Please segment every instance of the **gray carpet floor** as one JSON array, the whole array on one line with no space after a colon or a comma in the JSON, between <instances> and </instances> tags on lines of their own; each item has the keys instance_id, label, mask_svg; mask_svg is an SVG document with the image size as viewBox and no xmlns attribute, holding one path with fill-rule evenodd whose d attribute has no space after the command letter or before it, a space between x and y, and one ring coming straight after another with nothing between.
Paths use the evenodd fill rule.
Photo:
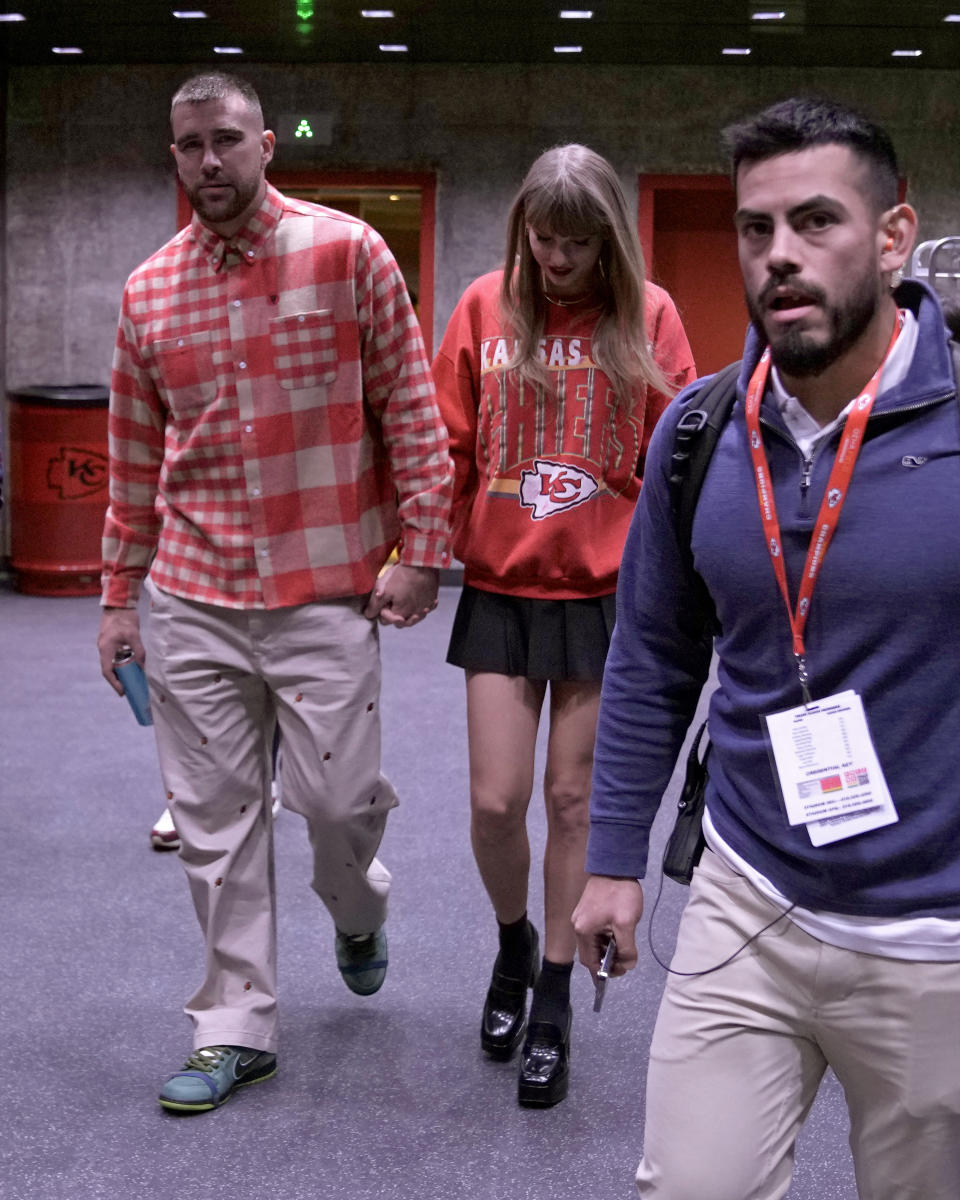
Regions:
<instances>
[{"instance_id":1,"label":"gray carpet floor","mask_svg":"<svg viewBox=\"0 0 960 1200\"><path fill-rule=\"evenodd\" d=\"M495 926L469 850L463 675L442 661L457 592L444 588L438 613L414 630L384 632L384 764L402 799L388 827L381 856L393 872L389 976L381 993L363 1000L345 990L334 965L331 924L309 887L309 858L303 821L286 811L277 820L282 1045L277 1079L245 1090L216 1112L182 1119L162 1112L154 1100L160 1081L183 1062L190 1034L180 1007L199 979L201 943L177 857L151 851L147 832L164 804L151 736L100 678L94 645L98 614L96 599L33 598L0 588L0 890L4 1063L0 1078L0 1193L8 1200L398 1200L629 1198L641 1146L646 1053L664 974L644 951L638 971L610 986L604 1012L592 1014L590 977L576 966L570 1099L551 1111L522 1110L516 1104L515 1064L491 1064L478 1050L479 1013L495 951ZM855 1200L842 1093L829 1075L800 1142L790 1200ZM661 957L669 953L686 891L668 882L654 931ZM542 802L533 799L530 823L535 859L543 844ZM531 914L542 913L542 888L534 874ZM653 852L659 854L668 813L657 824Z\"/></svg>"}]
</instances>

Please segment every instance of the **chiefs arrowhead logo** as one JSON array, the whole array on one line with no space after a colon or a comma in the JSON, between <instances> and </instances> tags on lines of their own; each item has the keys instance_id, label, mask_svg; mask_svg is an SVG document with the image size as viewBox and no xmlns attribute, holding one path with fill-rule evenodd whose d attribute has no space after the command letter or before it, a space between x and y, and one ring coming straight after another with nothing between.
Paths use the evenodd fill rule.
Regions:
<instances>
[{"instance_id":1,"label":"chiefs arrowhead logo","mask_svg":"<svg viewBox=\"0 0 960 1200\"><path fill-rule=\"evenodd\" d=\"M61 447L59 457L48 460L47 475L47 486L58 493L60 499L69 500L81 499L89 497L107 486L109 465L107 457L89 448Z\"/></svg>"},{"instance_id":2,"label":"chiefs arrowhead logo","mask_svg":"<svg viewBox=\"0 0 960 1200\"><path fill-rule=\"evenodd\" d=\"M560 463L539 459L534 461L534 470L525 470L521 473L520 500L522 507L533 509L532 518L538 520L554 515L583 503L597 493L599 485L595 477L583 470Z\"/></svg>"}]
</instances>

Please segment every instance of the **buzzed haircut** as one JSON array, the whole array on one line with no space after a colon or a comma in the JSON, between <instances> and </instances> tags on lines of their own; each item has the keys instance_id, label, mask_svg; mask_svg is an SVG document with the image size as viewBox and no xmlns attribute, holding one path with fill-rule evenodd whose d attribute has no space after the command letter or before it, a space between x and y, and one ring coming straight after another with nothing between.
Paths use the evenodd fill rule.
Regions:
<instances>
[{"instance_id":1,"label":"buzzed haircut","mask_svg":"<svg viewBox=\"0 0 960 1200\"><path fill-rule=\"evenodd\" d=\"M867 166L871 198L878 213L893 207L898 201L898 166L893 144L886 130L855 109L826 99L811 97L795 97L774 104L753 117L727 126L722 133L723 147L731 159L734 183L740 164L755 162L821 145L837 144L849 147Z\"/></svg>"},{"instance_id":2,"label":"buzzed haircut","mask_svg":"<svg viewBox=\"0 0 960 1200\"><path fill-rule=\"evenodd\" d=\"M225 72L203 72L188 78L176 91L171 102L171 114L176 105L182 103L198 104L213 100L221 100L232 94L239 95L244 101L249 109L257 115L262 123L263 115L259 96L251 84L241 77Z\"/></svg>"}]
</instances>

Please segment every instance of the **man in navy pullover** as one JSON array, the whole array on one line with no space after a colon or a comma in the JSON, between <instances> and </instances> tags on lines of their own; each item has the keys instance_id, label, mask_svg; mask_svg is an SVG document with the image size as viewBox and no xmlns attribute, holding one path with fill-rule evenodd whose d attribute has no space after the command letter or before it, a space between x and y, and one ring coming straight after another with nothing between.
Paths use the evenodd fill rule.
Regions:
<instances>
[{"instance_id":1,"label":"man in navy pullover","mask_svg":"<svg viewBox=\"0 0 960 1200\"><path fill-rule=\"evenodd\" d=\"M851 1119L851 1144L861 1200L957 1200L960 1189L960 415L948 336L936 296L917 281L891 286L914 245L916 214L897 200L897 165L888 135L858 113L824 101L788 100L725 132L736 181L739 254L751 319L735 402L704 479L690 540L693 564L715 607L718 632L712 647L698 583L678 535L668 481L677 421L697 404L698 383L677 397L656 429L620 575L617 623L604 679L595 762L587 886L574 918L583 962L595 973L600 949L611 933L617 941L616 974L634 967L650 826L717 651L719 685L711 700L705 849L691 891L651 1047L640 1195L652 1200L775 1200L789 1189L796 1137L828 1064L843 1084Z\"/></svg>"}]
</instances>

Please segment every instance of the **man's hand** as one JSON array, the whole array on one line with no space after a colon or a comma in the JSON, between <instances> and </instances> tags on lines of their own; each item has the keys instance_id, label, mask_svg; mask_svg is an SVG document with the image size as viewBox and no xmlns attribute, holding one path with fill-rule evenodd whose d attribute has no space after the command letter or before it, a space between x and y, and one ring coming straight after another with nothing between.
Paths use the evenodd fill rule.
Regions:
<instances>
[{"instance_id":1,"label":"man's hand","mask_svg":"<svg viewBox=\"0 0 960 1200\"><path fill-rule=\"evenodd\" d=\"M610 974L617 977L636 966L638 955L635 940L635 930L643 912L643 896L642 889L636 879L593 875L588 878L586 886L572 917L572 922L577 938L580 959L594 977L600 965L603 949L612 934L616 941L616 955Z\"/></svg>"},{"instance_id":2,"label":"man's hand","mask_svg":"<svg viewBox=\"0 0 960 1200\"><path fill-rule=\"evenodd\" d=\"M101 670L104 677L113 689L120 695L124 695L124 689L113 670L113 660L118 649L127 645L133 650L136 661L143 667L145 659L145 652L140 636L138 614L135 608L103 608L97 644L100 655Z\"/></svg>"},{"instance_id":3,"label":"man's hand","mask_svg":"<svg viewBox=\"0 0 960 1200\"><path fill-rule=\"evenodd\" d=\"M389 568L380 576L364 610L364 615L370 619L378 619L382 625L392 625L398 628L409 627L426 617L437 605L439 573L436 569L408 566L398 563Z\"/></svg>"}]
</instances>

